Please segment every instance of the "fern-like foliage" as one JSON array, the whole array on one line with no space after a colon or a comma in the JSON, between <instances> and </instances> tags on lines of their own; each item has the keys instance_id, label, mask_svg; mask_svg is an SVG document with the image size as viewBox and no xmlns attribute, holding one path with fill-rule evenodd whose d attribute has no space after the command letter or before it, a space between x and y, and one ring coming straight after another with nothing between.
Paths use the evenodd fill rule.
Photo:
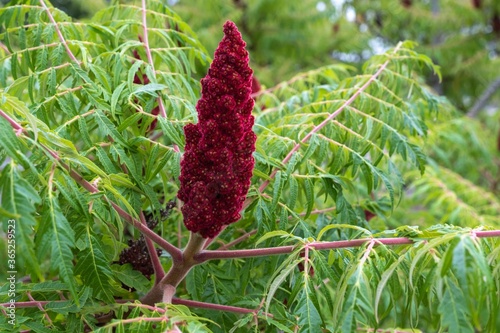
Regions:
<instances>
[{"instance_id":1,"label":"fern-like foliage","mask_svg":"<svg viewBox=\"0 0 500 333\"><path fill-rule=\"evenodd\" d=\"M385 53L371 58L360 70L336 63L299 74L291 79L255 93L256 168L241 221L228 227L214 243L207 243L206 261L192 268L169 306L133 303L156 285L128 265L117 265L122 250L142 232L149 248L155 242L165 250L159 259L152 255L152 264L161 264L166 271L179 260L177 247L185 246L188 232L180 224L181 217L178 208L153 231L146 227L145 213L161 220L161 212L176 195L184 142L183 125L197 121L195 106L200 94L199 78L204 75L211 58L188 24L161 1L114 2L87 22L77 22L45 1L13 1L0 10L0 39L6 47L0 49L0 212L5 234L9 220L16 220L16 301L18 305L14 327L7 316L0 316L0 330L130 332L246 332L250 330L266 332L372 332L378 328L451 332L500 331L500 243L492 227L499 224L500 202L476 178L467 179L463 168L453 169L453 158L465 152L444 149L461 121L446 102L431 93L418 74L429 69L439 74L439 70L428 57L415 52L413 42L402 42ZM11 298L9 283L0 287L0 301L5 312ZM234 252L228 248L245 249L263 247L263 252ZM489 156L493 166L492 149L472 152ZM237 260L210 260L224 257L220 251ZM156 279L163 273L156 265Z\"/></svg>"},{"instance_id":2,"label":"fern-like foliage","mask_svg":"<svg viewBox=\"0 0 500 333\"><path fill-rule=\"evenodd\" d=\"M9 162L2 169L3 212L18 221L18 273L30 273L35 280L43 280L57 275L66 283L74 300L78 303L77 289L84 285L91 286L92 296L110 303L120 291L118 281L130 284L130 276L114 275L110 263L117 258L124 234L123 222L107 203L108 199L117 202L133 216L137 216L144 206L158 213L163 203L175 197L180 155L171 147L174 142L182 147L182 126L195 117L194 105L199 94L199 84L194 73L197 68L208 64L209 58L188 26L174 13L159 2L152 2L146 10L149 43L156 46L149 49L155 60L153 64L148 63L142 40L144 36L141 7L117 4L98 13L95 20L99 24L74 22L62 12L54 8L44 8L39 1L29 1L22 4L7 6L1 10L2 37L5 47L2 62L2 111L15 121L26 122L29 135L17 135L2 117L2 160ZM159 105L157 99L161 90L163 108L169 111L167 118L162 118L159 126L166 131L162 144L146 136L154 119L150 111ZM83 178L97 186L98 190L90 194L70 176L75 169ZM143 75L149 79L149 84L134 84L134 77ZM35 214L34 204L44 214ZM52 17L57 23L57 29L51 21ZM40 265L48 267L42 273ZM144 289L134 282L133 287Z\"/></svg>"},{"instance_id":3,"label":"fern-like foliage","mask_svg":"<svg viewBox=\"0 0 500 333\"><path fill-rule=\"evenodd\" d=\"M391 156L398 155L412 164L422 173L425 169L425 157L418 146L410 141L410 137L421 137L426 135L426 129L421 115L431 112L437 101L421 89L408 70L410 62L414 66L431 64L428 58L413 53L411 43L406 43L366 64L364 73L354 76L349 76L342 80L340 75L346 75L345 71L336 72L331 67L292 79L291 85L284 84L271 91L262 93L262 99L268 102L257 115L256 121L259 141L256 157L258 163L256 173L263 181L272 182L273 192L267 198L259 193L256 213L263 211L269 222L266 226L271 230L276 229L275 218L281 214L287 219L289 214L297 216L302 213L306 219L314 207L319 208L337 206L336 215L339 223L351 223L357 216L353 207L375 192L379 193L377 200L388 199L391 207L398 200L403 180ZM308 88L308 82L320 82L323 78L325 85L314 85ZM278 173L267 176L271 170L278 169ZM280 202L278 212L274 213ZM283 215L280 210L287 211Z\"/></svg>"}]
</instances>

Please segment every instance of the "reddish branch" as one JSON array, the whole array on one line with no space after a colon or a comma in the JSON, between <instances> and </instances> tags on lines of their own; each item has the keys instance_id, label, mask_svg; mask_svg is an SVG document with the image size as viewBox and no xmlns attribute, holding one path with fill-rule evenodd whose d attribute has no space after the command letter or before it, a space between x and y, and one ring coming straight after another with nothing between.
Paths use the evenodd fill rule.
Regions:
<instances>
[{"instance_id":1,"label":"reddish branch","mask_svg":"<svg viewBox=\"0 0 500 333\"><path fill-rule=\"evenodd\" d=\"M173 304L177 304L184 305L189 307L200 308L215 310L224 311L242 314L248 314L250 313L257 314L258 310L244 308L217 304L204 302L188 300L177 298L173 298L172 301ZM270 314L264 313L264 315L269 316L273 316Z\"/></svg>"},{"instance_id":2,"label":"reddish branch","mask_svg":"<svg viewBox=\"0 0 500 333\"><path fill-rule=\"evenodd\" d=\"M195 308L199 308L223 311L237 313L241 314L258 313L258 309L251 309L233 306L222 305L218 304L182 299L173 297L172 300L172 304L177 304ZM60 303L66 301L42 301L30 300L32 301L20 302L16 302L16 308L30 308L35 307L42 308L50 303ZM133 300L117 300L116 302L127 306L144 308L161 313L165 313L165 309L151 306L143 304L125 304L128 302L133 302ZM7 307L11 304L8 302L6 303L1 303L0 307ZM273 316L270 314L264 313L264 315L269 316Z\"/></svg>"},{"instance_id":3,"label":"reddish branch","mask_svg":"<svg viewBox=\"0 0 500 333\"><path fill-rule=\"evenodd\" d=\"M298 246L290 245L286 246L243 250L204 250L195 256L195 260L201 263L209 260L257 257L275 255L286 254L290 253L297 249ZM307 244L308 248L313 248L317 250L323 250L358 247L362 246L366 243L374 242L377 244L381 244L390 246L415 244L414 243L419 240L415 240L405 237L400 237L396 238L371 238L348 240L325 242L312 242ZM479 238L496 237L500 237L500 230L490 230L488 231L474 231L474 236Z\"/></svg>"},{"instance_id":4,"label":"reddish branch","mask_svg":"<svg viewBox=\"0 0 500 333\"><path fill-rule=\"evenodd\" d=\"M153 241L149 238L145 238L147 248L151 258L152 264L155 274L155 284L159 282L164 277L165 273L158 256L156 249L155 249ZM143 212L141 211L140 215L141 223L145 226L147 227L147 225ZM150 254L154 253L157 255L152 255Z\"/></svg>"},{"instance_id":5,"label":"reddish branch","mask_svg":"<svg viewBox=\"0 0 500 333\"><path fill-rule=\"evenodd\" d=\"M58 25L49 9L46 5L44 1L45 0L39 0L42 7L43 7L47 14L55 29L59 39L65 48L67 53L71 60L80 66L80 63L74 55L70 49Z\"/></svg>"},{"instance_id":6,"label":"reddish branch","mask_svg":"<svg viewBox=\"0 0 500 333\"><path fill-rule=\"evenodd\" d=\"M26 131L26 130L13 119L6 113L2 110L0 108L0 116L1 116L8 121L15 131L16 133L16 135L20 135L22 133Z\"/></svg>"},{"instance_id":7,"label":"reddish branch","mask_svg":"<svg viewBox=\"0 0 500 333\"><path fill-rule=\"evenodd\" d=\"M253 235L257 233L257 230L255 229L249 232L248 232L234 240L218 248L218 250L228 250L235 245L240 243L247 239Z\"/></svg>"},{"instance_id":8,"label":"reddish branch","mask_svg":"<svg viewBox=\"0 0 500 333\"><path fill-rule=\"evenodd\" d=\"M52 325L53 327L53 323L46 311L40 302L36 302L33 298L30 292L27 292L27 295L30 300L31 301L36 303L36 307L38 307L38 309L44 313L44 316L46 320L47 320L51 327Z\"/></svg>"}]
</instances>

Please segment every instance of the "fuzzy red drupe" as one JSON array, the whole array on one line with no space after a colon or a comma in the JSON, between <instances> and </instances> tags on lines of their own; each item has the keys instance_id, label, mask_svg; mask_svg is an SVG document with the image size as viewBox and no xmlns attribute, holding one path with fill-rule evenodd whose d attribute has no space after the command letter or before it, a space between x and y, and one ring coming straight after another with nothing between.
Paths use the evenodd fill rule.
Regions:
<instances>
[{"instance_id":1,"label":"fuzzy red drupe","mask_svg":"<svg viewBox=\"0 0 500 333\"><path fill-rule=\"evenodd\" d=\"M250 114L255 103L251 97L253 72L249 66L249 59L242 36L233 22L227 21L224 26L224 36L215 53L214 58L207 75L202 81L202 95L196 106L198 114L198 124L187 124L184 128L186 139L185 152L181 164L180 189L177 197L184 202L182 209L185 224L188 230L199 233L205 238L216 236L223 227L240 219L240 212L250 185L254 161L252 154L255 149L256 136L252 130L255 118Z\"/></svg>"}]
</instances>

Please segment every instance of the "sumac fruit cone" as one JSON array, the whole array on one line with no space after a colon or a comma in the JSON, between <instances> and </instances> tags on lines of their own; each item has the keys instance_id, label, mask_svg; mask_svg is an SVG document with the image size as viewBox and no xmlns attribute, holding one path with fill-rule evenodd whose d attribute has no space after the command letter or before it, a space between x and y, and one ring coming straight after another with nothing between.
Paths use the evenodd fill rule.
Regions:
<instances>
[{"instance_id":1,"label":"sumac fruit cone","mask_svg":"<svg viewBox=\"0 0 500 333\"><path fill-rule=\"evenodd\" d=\"M183 201L182 211L186 228L191 231L199 233L204 238L215 237L224 226L239 220L241 210L249 188L254 162L252 154L255 150L256 136L252 130L254 118L251 114L255 102L251 97L253 72L249 66L249 59L242 36L233 22L227 21L224 26L224 36L215 52L214 59L205 78L201 79L202 95L196 106L198 114L198 123L185 125L184 130L186 141L185 151L181 164L180 187L177 197Z\"/></svg>"}]
</instances>

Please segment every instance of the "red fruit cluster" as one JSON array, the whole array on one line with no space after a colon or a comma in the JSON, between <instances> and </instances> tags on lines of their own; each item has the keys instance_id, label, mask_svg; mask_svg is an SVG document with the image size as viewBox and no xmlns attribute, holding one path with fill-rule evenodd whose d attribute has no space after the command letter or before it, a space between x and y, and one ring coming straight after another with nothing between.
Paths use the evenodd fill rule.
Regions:
<instances>
[{"instance_id":1,"label":"red fruit cluster","mask_svg":"<svg viewBox=\"0 0 500 333\"><path fill-rule=\"evenodd\" d=\"M223 227L240 219L240 212L250 185L254 161L252 154L255 149L256 136L252 130L254 119L251 112L255 103L251 97L253 72L249 66L249 57L240 33L233 22L227 21L224 26L224 36L215 53L214 59L206 76L202 81L202 98L197 102L198 124L187 124L184 128L186 140L185 153L181 162L180 189L177 197L184 202L182 209L185 225L191 232L197 232L206 238L215 237Z\"/></svg>"}]
</instances>

